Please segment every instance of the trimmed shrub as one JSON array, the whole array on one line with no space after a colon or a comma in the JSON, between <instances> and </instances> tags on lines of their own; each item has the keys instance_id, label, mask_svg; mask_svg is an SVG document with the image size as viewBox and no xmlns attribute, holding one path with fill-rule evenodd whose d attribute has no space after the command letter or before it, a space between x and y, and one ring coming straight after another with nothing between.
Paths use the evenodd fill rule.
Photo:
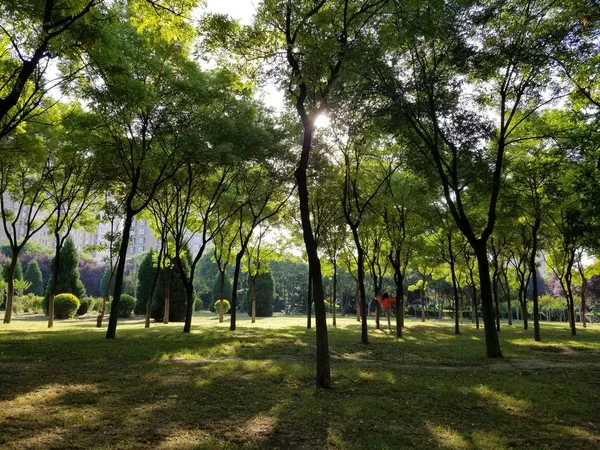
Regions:
<instances>
[{"instance_id":1,"label":"trimmed shrub","mask_svg":"<svg viewBox=\"0 0 600 450\"><path fill-rule=\"evenodd\" d=\"M75 295L71 294L60 294L55 297L54 302L55 319L66 319L73 318L77 311L80 306L80 301Z\"/></svg>"},{"instance_id":2,"label":"trimmed shrub","mask_svg":"<svg viewBox=\"0 0 600 450\"><path fill-rule=\"evenodd\" d=\"M81 316L88 313L88 311L90 311L93 301L93 299L89 297L84 297L80 299L80 305L78 309L76 314L77 316Z\"/></svg>"},{"instance_id":3,"label":"trimmed shrub","mask_svg":"<svg viewBox=\"0 0 600 450\"><path fill-rule=\"evenodd\" d=\"M32 259L26 269L24 276L24 280L31 283L30 287L25 292L30 293L36 296L44 296L44 288L42 275L39 264L36 259Z\"/></svg>"},{"instance_id":4,"label":"trimmed shrub","mask_svg":"<svg viewBox=\"0 0 600 450\"><path fill-rule=\"evenodd\" d=\"M222 300L223 304L223 314L227 314L231 307L229 301L225 299ZM217 300L213 305L211 309L214 313L219 314L220 304L221 300Z\"/></svg>"},{"instance_id":5,"label":"trimmed shrub","mask_svg":"<svg viewBox=\"0 0 600 450\"><path fill-rule=\"evenodd\" d=\"M147 300L151 300L153 282L156 270L153 265L153 259L155 255L155 251L151 250L146 253L146 254L140 265L138 272L138 282L136 292L136 306L133 312L138 315L144 315L146 312L146 304Z\"/></svg>"},{"instance_id":6,"label":"trimmed shrub","mask_svg":"<svg viewBox=\"0 0 600 450\"><path fill-rule=\"evenodd\" d=\"M128 294L122 294L119 305L119 318L127 318L131 317L134 311L136 304L136 299Z\"/></svg>"}]
</instances>

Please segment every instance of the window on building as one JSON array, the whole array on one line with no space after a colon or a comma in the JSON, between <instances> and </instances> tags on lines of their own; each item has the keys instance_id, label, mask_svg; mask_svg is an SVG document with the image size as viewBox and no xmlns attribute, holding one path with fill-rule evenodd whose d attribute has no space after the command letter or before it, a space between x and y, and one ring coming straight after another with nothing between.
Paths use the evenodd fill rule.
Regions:
<instances>
[{"instance_id":1,"label":"window on building","mask_svg":"<svg viewBox=\"0 0 600 450\"><path fill-rule=\"evenodd\" d=\"M144 244L145 242L145 237L139 237L137 241L139 245L140 244Z\"/></svg>"},{"instance_id":2,"label":"window on building","mask_svg":"<svg viewBox=\"0 0 600 450\"><path fill-rule=\"evenodd\" d=\"M138 246L138 252L144 252L145 248L144 246L140 246L139 248Z\"/></svg>"}]
</instances>

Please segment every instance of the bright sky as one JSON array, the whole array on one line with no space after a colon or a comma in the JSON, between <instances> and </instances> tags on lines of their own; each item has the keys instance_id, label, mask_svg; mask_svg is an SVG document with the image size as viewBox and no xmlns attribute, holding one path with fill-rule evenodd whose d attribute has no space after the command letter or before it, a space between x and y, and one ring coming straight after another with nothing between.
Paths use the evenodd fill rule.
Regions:
<instances>
[{"instance_id":1,"label":"bright sky","mask_svg":"<svg viewBox=\"0 0 600 450\"><path fill-rule=\"evenodd\" d=\"M226 14L246 24L250 23L253 16L256 10L256 6L259 2L259 0L206 0L206 10L212 12L222 14Z\"/></svg>"}]
</instances>

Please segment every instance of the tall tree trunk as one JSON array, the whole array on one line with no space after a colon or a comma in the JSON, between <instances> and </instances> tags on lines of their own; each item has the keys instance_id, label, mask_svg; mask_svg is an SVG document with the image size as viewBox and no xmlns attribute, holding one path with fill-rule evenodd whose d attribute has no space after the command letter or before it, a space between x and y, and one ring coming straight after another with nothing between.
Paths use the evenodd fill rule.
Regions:
<instances>
[{"instance_id":1,"label":"tall tree trunk","mask_svg":"<svg viewBox=\"0 0 600 450\"><path fill-rule=\"evenodd\" d=\"M335 260L333 263L334 268L333 279L333 290L331 306L332 310L332 322L334 329L336 326L336 311L337 289L337 266Z\"/></svg>"},{"instance_id":2,"label":"tall tree trunk","mask_svg":"<svg viewBox=\"0 0 600 450\"><path fill-rule=\"evenodd\" d=\"M4 321L5 324L10 324L12 315L14 292L14 274L16 266L18 259L18 253L13 250L12 253L11 262L8 269L7 274L7 294L6 307Z\"/></svg>"},{"instance_id":3,"label":"tall tree trunk","mask_svg":"<svg viewBox=\"0 0 600 450\"><path fill-rule=\"evenodd\" d=\"M356 318L357 322L361 322L361 307L360 292L358 280L357 278L356 283L356 292L355 296L356 312Z\"/></svg>"},{"instance_id":4,"label":"tall tree trunk","mask_svg":"<svg viewBox=\"0 0 600 450\"><path fill-rule=\"evenodd\" d=\"M252 290L251 291L251 322L254 323L256 322L256 282L258 275L258 274L252 276L251 283Z\"/></svg>"},{"instance_id":5,"label":"tall tree trunk","mask_svg":"<svg viewBox=\"0 0 600 450\"><path fill-rule=\"evenodd\" d=\"M422 322L425 322L425 302L424 289L422 285L420 290L421 300L421 310Z\"/></svg>"},{"instance_id":6,"label":"tall tree trunk","mask_svg":"<svg viewBox=\"0 0 600 450\"><path fill-rule=\"evenodd\" d=\"M109 268L111 271L109 277L108 283L105 294L103 297L102 307L100 313L97 318L97 322L96 327L101 329L102 325L104 316L105 315L106 305L110 297L110 293L111 289L112 281L115 271L112 267L112 261Z\"/></svg>"},{"instance_id":7,"label":"tall tree trunk","mask_svg":"<svg viewBox=\"0 0 600 450\"><path fill-rule=\"evenodd\" d=\"M537 217L532 228L532 247L530 259L530 265L529 269L531 274L533 293L532 291L534 331L534 340L540 343L541 339L539 317L538 287L536 259L537 247L538 240L537 236L539 228L541 224L541 219Z\"/></svg>"},{"instance_id":8,"label":"tall tree trunk","mask_svg":"<svg viewBox=\"0 0 600 450\"><path fill-rule=\"evenodd\" d=\"M224 289L225 271L223 270L220 274L220 292L219 313L219 321L221 324L224 320L223 305L224 293Z\"/></svg>"},{"instance_id":9,"label":"tall tree trunk","mask_svg":"<svg viewBox=\"0 0 600 450\"><path fill-rule=\"evenodd\" d=\"M58 234L59 233L55 233L55 252L54 263L52 266L52 284L50 288L48 303L48 328L53 328L54 320L54 299L55 299L58 282L59 271L60 265L60 238Z\"/></svg>"},{"instance_id":10,"label":"tall tree trunk","mask_svg":"<svg viewBox=\"0 0 600 450\"><path fill-rule=\"evenodd\" d=\"M148 296L146 300L145 323L145 329L150 327L151 306L151 302L158 280L160 271L159 268L159 264L157 264L157 267L153 274L152 285Z\"/></svg>"},{"instance_id":11,"label":"tall tree trunk","mask_svg":"<svg viewBox=\"0 0 600 450\"><path fill-rule=\"evenodd\" d=\"M165 291L164 308L163 321L164 325L169 323L170 315L170 301L171 279L171 267L167 267L166 270Z\"/></svg>"},{"instance_id":12,"label":"tall tree trunk","mask_svg":"<svg viewBox=\"0 0 600 450\"><path fill-rule=\"evenodd\" d=\"M236 329L237 298L237 293L238 283L241 265L242 258L246 248L243 248L237 253L235 263L234 274L232 286L231 313L230 326L230 331L235 331Z\"/></svg>"},{"instance_id":13,"label":"tall tree trunk","mask_svg":"<svg viewBox=\"0 0 600 450\"><path fill-rule=\"evenodd\" d=\"M403 281L402 276L398 273L395 274L396 294L396 306L395 304L396 312L396 337L401 339L402 335L403 320L404 312L404 302Z\"/></svg>"},{"instance_id":14,"label":"tall tree trunk","mask_svg":"<svg viewBox=\"0 0 600 450\"><path fill-rule=\"evenodd\" d=\"M452 251L451 243L449 244L450 258L450 266L452 282L453 289L454 303L455 314L454 321L454 327L456 335L460 334L460 328L459 324L460 316L460 300L459 295L456 278L455 267L454 259Z\"/></svg>"},{"instance_id":15,"label":"tall tree trunk","mask_svg":"<svg viewBox=\"0 0 600 450\"><path fill-rule=\"evenodd\" d=\"M122 236L121 244L119 249L118 260L114 290L114 296L111 305L111 309L106 337L108 339L114 339L116 336L116 331L120 305L121 292L123 287L123 283L125 264L126 260L132 222L134 214L132 209L129 206L126 210L126 214Z\"/></svg>"},{"instance_id":16,"label":"tall tree trunk","mask_svg":"<svg viewBox=\"0 0 600 450\"><path fill-rule=\"evenodd\" d=\"M507 271L506 269L503 273L505 281L506 289L506 300L507 304L508 320L508 325L512 326L512 318L513 314L512 309L510 291L510 286L508 280Z\"/></svg>"},{"instance_id":17,"label":"tall tree trunk","mask_svg":"<svg viewBox=\"0 0 600 450\"><path fill-rule=\"evenodd\" d=\"M479 248L474 249L477 257L480 279L480 290L482 302L482 312L484 324L486 347L486 352L488 357L502 357L497 331L494 325L494 313L492 299L491 285L489 273L489 264L487 254L486 243L481 242Z\"/></svg>"},{"instance_id":18,"label":"tall tree trunk","mask_svg":"<svg viewBox=\"0 0 600 450\"><path fill-rule=\"evenodd\" d=\"M499 308L498 289L498 267L497 260L498 259L494 258L494 265L492 282L493 290L493 294L495 307L495 311L496 329L499 333L501 331L500 324L500 312Z\"/></svg>"},{"instance_id":19,"label":"tall tree trunk","mask_svg":"<svg viewBox=\"0 0 600 450\"><path fill-rule=\"evenodd\" d=\"M308 279L307 296L307 329L311 329L312 325L312 279L310 275L310 268L309 271Z\"/></svg>"}]
</instances>

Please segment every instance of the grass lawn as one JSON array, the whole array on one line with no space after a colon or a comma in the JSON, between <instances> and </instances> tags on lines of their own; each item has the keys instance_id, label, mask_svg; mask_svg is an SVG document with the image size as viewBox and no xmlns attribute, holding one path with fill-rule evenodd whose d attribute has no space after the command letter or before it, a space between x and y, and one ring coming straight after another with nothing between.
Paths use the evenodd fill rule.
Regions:
<instances>
[{"instance_id":1,"label":"grass lawn","mask_svg":"<svg viewBox=\"0 0 600 450\"><path fill-rule=\"evenodd\" d=\"M460 336L454 336L451 321L408 321L404 339L398 340L385 332L372 330L368 347L360 343L360 325L352 318L338 318L338 329L329 328L333 391L314 390L314 330L305 330L303 317L259 319L254 326L244 317L233 334L212 315L195 316L191 335L182 334L182 324L154 324L146 331L141 320L125 320L119 324L116 341L104 340L104 330L94 328L94 318L55 322L55 330L48 331L42 317L16 316L11 325L0 325L0 449L70 449L81 448L114 449L410 449L600 449L600 326L593 325L572 338L566 324L542 324L542 343L533 342L533 331L503 324L500 340L505 357L502 361L485 359L483 332L466 323Z\"/></svg>"}]
</instances>

